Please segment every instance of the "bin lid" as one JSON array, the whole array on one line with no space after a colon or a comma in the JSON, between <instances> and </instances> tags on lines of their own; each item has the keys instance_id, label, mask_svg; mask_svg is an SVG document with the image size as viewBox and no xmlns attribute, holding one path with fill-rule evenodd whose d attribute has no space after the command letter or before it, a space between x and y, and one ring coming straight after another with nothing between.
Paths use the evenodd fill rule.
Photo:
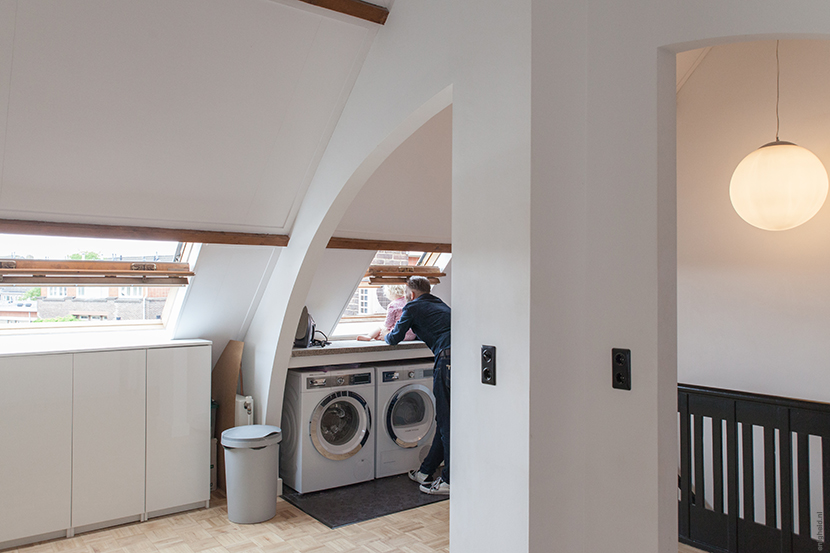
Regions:
<instances>
[{"instance_id":1,"label":"bin lid","mask_svg":"<svg viewBox=\"0 0 830 553\"><path fill-rule=\"evenodd\" d=\"M246 425L230 428L221 433L221 443L224 447L237 448L261 448L270 445L279 443L282 439L280 427L265 425Z\"/></svg>"}]
</instances>

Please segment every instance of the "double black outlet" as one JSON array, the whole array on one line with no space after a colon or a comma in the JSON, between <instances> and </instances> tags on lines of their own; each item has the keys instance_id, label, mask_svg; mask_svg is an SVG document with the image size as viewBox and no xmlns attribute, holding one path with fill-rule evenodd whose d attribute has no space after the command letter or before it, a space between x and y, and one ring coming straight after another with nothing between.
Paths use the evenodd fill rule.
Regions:
<instances>
[{"instance_id":1,"label":"double black outlet","mask_svg":"<svg viewBox=\"0 0 830 553\"><path fill-rule=\"evenodd\" d=\"M631 353L630 349L612 348L612 387L618 389L631 390Z\"/></svg>"},{"instance_id":2,"label":"double black outlet","mask_svg":"<svg viewBox=\"0 0 830 553\"><path fill-rule=\"evenodd\" d=\"M483 384L494 385L496 384L496 346L482 345L481 350L481 381Z\"/></svg>"}]
</instances>

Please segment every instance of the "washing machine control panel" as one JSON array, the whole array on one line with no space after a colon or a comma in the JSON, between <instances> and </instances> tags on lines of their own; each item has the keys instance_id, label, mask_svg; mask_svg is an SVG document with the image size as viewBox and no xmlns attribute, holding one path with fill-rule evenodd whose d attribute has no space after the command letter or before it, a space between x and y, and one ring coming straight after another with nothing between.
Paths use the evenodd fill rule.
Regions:
<instances>
[{"instance_id":1,"label":"washing machine control panel","mask_svg":"<svg viewBox=\"0 0 830 553\"><path fill-rule=\"evenodd\" d=\"M350 386L372 383L372 376L371 372L342 375L313 376L307 377L306 382L307 389L325 388L329 387Z\"/></svg>"},{"instance_id":2,"label":"washing machine control panel","mask_svg":"<svg viewBox=\"0 0 830 553\"><path fill-rule=\"evenodd\" d=\"M382 382L394 382L400 380L407 380L431 378L433 373L433 369L414 369L412 370L397 370L383 371L381 374Z\"/></svg>"}]
</instances>

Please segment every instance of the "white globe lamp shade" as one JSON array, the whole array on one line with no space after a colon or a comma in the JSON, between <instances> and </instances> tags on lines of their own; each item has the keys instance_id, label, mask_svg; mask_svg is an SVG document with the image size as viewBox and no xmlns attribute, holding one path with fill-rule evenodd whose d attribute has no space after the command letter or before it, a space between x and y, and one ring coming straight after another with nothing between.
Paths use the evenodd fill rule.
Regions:
<instances>
[{"instance_id":1,"label":"white globe lamp shade","mask_svg":"<svg viewBox=\"0 0 830 553\"><path fill-rule=\"evenodd\" d=\"M823 165L816 155L804 148L788 142L776 141L765 145L746 156L735 169L730 184L730 197L733 207L742 219L754 226L765 230L778 231L791 229L805 223L817 213L825 201L828 191L828 175Z\"/></svg>"}]
</instances>

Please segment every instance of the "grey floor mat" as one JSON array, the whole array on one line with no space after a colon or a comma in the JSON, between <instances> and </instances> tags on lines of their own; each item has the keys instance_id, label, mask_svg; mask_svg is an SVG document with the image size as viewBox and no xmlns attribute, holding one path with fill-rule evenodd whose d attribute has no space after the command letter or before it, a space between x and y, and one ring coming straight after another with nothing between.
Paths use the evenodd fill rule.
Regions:
<instances>
[{"instance_id":1,"label":"grey floor mat","mask_svg":"<svg viewBox=\"0 0 830 553\"><path fill-rule=\"evenodd\" d=\"M286 486L282 497L289 502L330 528L337 528L448 499L448 496L427 495L419 491L419 486L404 474L338 488L303 494L299 494Z\"/></svg>"}]
</instances>

